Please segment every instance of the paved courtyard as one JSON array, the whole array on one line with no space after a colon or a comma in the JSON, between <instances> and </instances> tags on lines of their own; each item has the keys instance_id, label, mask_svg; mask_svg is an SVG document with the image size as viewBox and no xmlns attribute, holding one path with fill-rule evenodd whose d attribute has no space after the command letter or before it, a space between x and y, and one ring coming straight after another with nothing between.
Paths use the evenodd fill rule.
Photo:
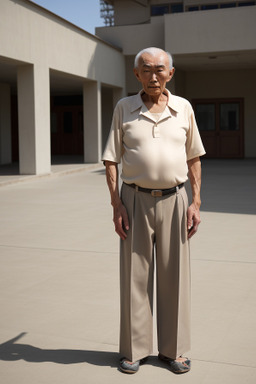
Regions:
<instances>
[{"instance_id":1,"label":"paved courtyard","mask_svg":"<svg viewBox=\"0 0 256 384\"><path fill-rule=\"evenodd\" d=\"M54 168L52 177L16 177L7 171L0 178L0 309L0 384L73 384L130 383L165 384L169 383L212 384L254 384L256 380L256 166L256 160L232 161L203 160L202 221L199 232L191 241L192 257L192 349L188 354L192 360L192 371L185 375L175 376L157 359L156 339L154 353L136 375L124 375L118 371L119 286L118 241L113 229L111 206L102 166L79 166L73 165Z\"/></svg>"}]
</instances>

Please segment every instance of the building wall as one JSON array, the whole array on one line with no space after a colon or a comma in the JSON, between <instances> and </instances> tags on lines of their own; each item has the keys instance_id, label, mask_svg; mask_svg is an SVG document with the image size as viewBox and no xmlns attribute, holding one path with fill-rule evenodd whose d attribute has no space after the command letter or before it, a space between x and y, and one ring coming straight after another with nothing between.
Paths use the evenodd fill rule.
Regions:
<instances>
[{"instance_id":1,"label":"building wall","mask_svg":"<svg viewBox=\"0 0 256 384\"><path fill-rule=\"evenodd\" d=\"M226 52L250 50L255 50L256 22L256 5L250 7L246 7L226 9L206 11L190 12L175 14L169 14L164 16L165 22L165 48L174 54L181 54L213 52Z\"/></svg>"},{"instance_id":2,"label":"building wall","mask_svg":"<svg viewBox=\"0 0 256 384\"><path fill-rule=\"evenodd\" d=\"M156 46L164 49L165 36L164 35L164 23L163 17L155 17L151 24L146 24L130 25L120 26L106 27L96 28L96 34L101 38L117 47L121 48L125 56L130 55L135 55L139 51L144 48L148 46Z\"/></svg>"}]
</instances>

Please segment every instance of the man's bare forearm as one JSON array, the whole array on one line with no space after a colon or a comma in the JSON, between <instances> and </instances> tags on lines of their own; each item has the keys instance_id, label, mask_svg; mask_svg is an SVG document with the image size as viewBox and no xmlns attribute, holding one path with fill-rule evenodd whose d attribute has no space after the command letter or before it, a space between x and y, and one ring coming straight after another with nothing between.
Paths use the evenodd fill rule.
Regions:
<instances>
[{"instance_id":1,"label":"man's bare forearm","mask_svg":"<svg viewBox=\"0 0 256 384\"><path fill-rule=\"evenodd\" d=\"M201 158L197 157L193 159L188 161L188 166L189 172L188 174L191 186L193 202L196 206L199 209L201 205L201 199L200 195L201 187L201 164L200 159Z\"/></svg>"},{"instance_id":2,"label":"man's bare forearm","mask_svg":"<svg viewBox=\"0 0 256 384\"><path fill-rule=\"evenodd\" d=\"M199 225L201 221L200 216L200 211L199 211L201 204L200 192L201 188L201 166L200 157L195 158L188 161L189 176L192 192L192 203L189 207L187 213L187 220L188 238L191 238L197 231Z\"/></svg>"},{"instance_id":3,"label":"man's bare forearm","mask_svg":"<svg viewBox=\"0 0 256 384\"><path fill-rule=\"evenodd\" d=\"M117 163L112 162L108 161L105 161L107 182L111 197L111 203L113 207L113 219L116 233L119 235L122 240L125 240L127 236L126 232L129 228L129 222L127 214L126 209L122 203L119 195L118 180L118 167Z\"/></svg>"},{"instance_id":4,"label":"man's bare forearm","mask_svg":"<svg viewBox=\"0 0 256 384\"><path fill-rule=\"evenodd\" d=\"M111 199L111 203L113 207L117 207L121 202L119 195L118 176L118 167L117 163L112 162L108 161L105 161L106 171L106 177L108 186L110 193Z\"/></svg>"}]
</instances>

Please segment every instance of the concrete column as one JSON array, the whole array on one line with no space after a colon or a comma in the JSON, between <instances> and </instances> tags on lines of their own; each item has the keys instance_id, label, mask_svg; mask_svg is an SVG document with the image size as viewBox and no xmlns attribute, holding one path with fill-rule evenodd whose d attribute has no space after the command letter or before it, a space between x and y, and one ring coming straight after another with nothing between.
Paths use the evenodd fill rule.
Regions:
<instances>
[{"instance_id":1,"label":"concrete column","mask_svg":"<svg viewBox=\"0 0 256 384\"><path fill-rule=\"evenodd\" d=\"M111 125L113 112L113 89L109 87L103 87L102 86L101 91L102 117L102 151L104 151Z\"/></svg>"},{"instance_id":2,"label":"concrete column","mask_svg":"<svg viewBox=\"0 0 256 384\"><path fill-rule=\"evenodd\" d=\"M51 169L50 148L50 103L49 68L35 65L23 65L18 68L18 111L19 133L19 150L20 174L43 174L50 173Z\"/></svg>"},{"instance_id":3,"label":"concrete column","mask_svg":"<svg viewBox=\"0 0 256 384\"><path fill-rule=\"evenodd\" d=\"M120 99L125 97L126 96L125 91L123 88L113 88L113 106L115 107L117 103Z\"/></svg>"},{"instance_id":4,"label":"concrete column","mask_svg":"<svg viewBox=\"0 0 256 384\"><path fill-rule=\"evenodd\" d=\"M0 164L8 164L12 162L11 138L11 97L10 86L7 84L0 84Z\"/></svg>"},{"instance_id":5,"label":"concrete column","mask_svg":"<svg viewBox=\"0 0 256 384\"><path fill-rule=\"evenodd\" d=\"M100 161L101 157L102 150L101 129L101 86L99 82L92 82L94 81L84 83L83 90L83 100L84 122L84 162L89 163L96 163Z\"/></svg>"}]
</instances>

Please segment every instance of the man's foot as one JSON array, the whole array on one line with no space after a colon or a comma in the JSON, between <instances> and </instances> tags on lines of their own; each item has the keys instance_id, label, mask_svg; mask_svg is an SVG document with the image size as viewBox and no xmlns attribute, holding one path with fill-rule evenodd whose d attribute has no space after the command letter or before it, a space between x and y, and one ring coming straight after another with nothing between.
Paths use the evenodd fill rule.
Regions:
<instances>
[{"instance_id":1,"label":"man's foot","mask_svg":"<svg viewBox=\"0 0 256 384\"><path fill-rule=\"evenodd\" d=\"M147 358L146 356L146 358L133 362L131 362L125 358L121 358L119 367L122 372L131 374L135 373L139 370L139 366L145 362Z\"/></svg>"},{"instance_id":2,"label":"man's foot","mask_svg":"<svg viewBox=\"0 0 256 384\"><path fill-rule=\"evenodd\" d=\"M191 362L188 358L180 357L175 360L173 359L171 359L159 353L158 358L163 361L167 363L171 371L176 374L180 374L188 372L191 368Z\"/></svg>"}]
</instances>

